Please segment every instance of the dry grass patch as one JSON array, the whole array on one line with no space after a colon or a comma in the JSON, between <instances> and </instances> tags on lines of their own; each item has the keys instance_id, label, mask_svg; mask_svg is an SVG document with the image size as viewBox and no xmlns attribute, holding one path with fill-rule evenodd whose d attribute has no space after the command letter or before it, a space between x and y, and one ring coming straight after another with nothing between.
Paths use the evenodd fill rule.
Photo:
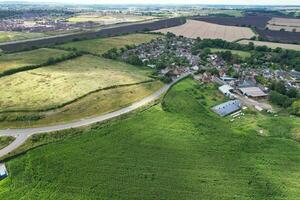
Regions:
<instances>
[{"instance_id":1,"label":"dry grass patch","mask_svg":"<svg viewBox=\"0 0 300 200\"><path fill-rule=\"evenodd\" d=\"M155 31L155 32L159 32L164 33L171 32L179 36L181 35L182 36L190 38L195 38L199 37L202 39L221 39L229 41L234 41L239 39L248 38L255 36L255 35L251 29L249 28L242 27L226 26L210 23L200 21L192 20L186 20L188 21L184 24L179 26L168 28L163 29Z\"/></svg>"},{"instance_id":2,"label":"dry grass patch","mask_svg":"<svg viewBox=\"0 0 300 200\"><path fill-rule=\"evenodd\" d=\"M158 81L154 81L152 82L139 84L130 86L115 88L107 90L103 90L89 95L73 103L58 109L53 110L46 112L24 112L10 113L0 114L0 119L5 117L7 119L0 122L0 128L6 128L35 127L59 124L94 116L111 112L127 106L152 94L161 88L164 85ZM22 116L22 119L28 119L33 117L31 116L44 116L37 120L16 120Z\"/></svg>"},{"instance_id":3,"label":"dry grass patch","mask_svg":"<svg viewBox=\"0 0 300 200\"><path fill-rule=\"evenodd\" d=\"M24 72L23 72L6 77L0 79L0 89L1 93L0 100L0 111L19 110L40 110L56 108L61 105L74 100L93 91L109 87L121 85L138 83L151 80L148 76L151 71L136 67L123 63L92 56L83 56L78 58L66 61L58 64Z\"/></svg>"}]
</instances>

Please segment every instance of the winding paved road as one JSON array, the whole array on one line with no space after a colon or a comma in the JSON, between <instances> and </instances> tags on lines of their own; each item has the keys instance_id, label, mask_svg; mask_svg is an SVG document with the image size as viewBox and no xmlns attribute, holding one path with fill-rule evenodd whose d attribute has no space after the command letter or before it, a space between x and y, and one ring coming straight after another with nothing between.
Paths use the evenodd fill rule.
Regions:
<instances>
[{"instance_id":1,"label":"winding paved road","mask_svg":"<svg viewBox=\"0 0 300 200\"><path fill-rule=\"evenodd\" d=\"M173 85L184 78L191 74L188 73L178 78L171 83L166 85L156 92L149 96L137 102L136 102L129 106L113 112L98 116L92 118L88 118L73 122L68 123L66 124L56 125L38 128L13 129L0 130L0 136L12 136L16 138L13 142L4 148L0 150L0 158L16 149L24 143L27 139L29 137L36 134L44 133L63 130L67 129L80 127L90 125L98 122L102 122L122 115L128 113L148 104L160 98L162 94L166 93L170 88Z\"/></svg>"}]
</instances>

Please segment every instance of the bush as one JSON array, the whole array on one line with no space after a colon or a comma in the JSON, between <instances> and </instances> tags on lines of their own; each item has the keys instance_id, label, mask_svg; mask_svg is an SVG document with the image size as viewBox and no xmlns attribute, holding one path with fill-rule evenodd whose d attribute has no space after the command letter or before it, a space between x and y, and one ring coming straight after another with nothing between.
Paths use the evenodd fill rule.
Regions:
<instances>
[{"instance_id":1,"label":"bush","mask_svg":"<svg viewBox=\"0 0 300 200\"><path fill-rule=\"evenodd\" d=\"M160 76L160 81L164 82L165 83L171 83L172 82L172 78L167 76L162 76L161 78Z\"/></svg>"}]
</instances>

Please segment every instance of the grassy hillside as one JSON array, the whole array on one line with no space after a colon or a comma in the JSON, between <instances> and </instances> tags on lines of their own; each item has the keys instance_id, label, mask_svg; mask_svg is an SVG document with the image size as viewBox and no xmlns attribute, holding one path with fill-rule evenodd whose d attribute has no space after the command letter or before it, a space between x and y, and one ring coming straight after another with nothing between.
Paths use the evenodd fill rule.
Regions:
<instances>
[{"instance_id":1,"label":"grassy hillside","mask_svg":"<svg viewBox=\"0 0 300 200\"><path fill-rule=\"evenodd\" d=\"M0 56L0 73L4 73L3 72L8 70L27 66L43 64L47 62L50 57L55 58L60 57L63 55L67 55L70 53L62 50L43 48L40 49L38 49L30 51L21 52L9 54L4 54Z\"/></svg>"},{"instance_id":2,"label":"grassy hillside","mask_svg":"<svg viewBox=\"0 0 300 200\"><path fill-rule=\"evenodd\" d=\"M71 101L93 91L114 86L139 83L150 80L148 76L151 71L143 68L136 67L123 63L92 56L83 56L78 58L59 63L58 64L24 72L1 78L0 83L1 96L0 97L0 111L18 110L41 110L54 108Z\"/></svg>"},{"instance_id":3,"label":"grassy hillside","mask_svg":"<svg viewBox=\"0 0 300 200\"><path fill-rule=\"evenodd\" d=\"M280 136L268 137L259 136L250 126L247 132L231 125L228 118L221 118L209 110L210 106L222 101L222 97L218 95L216 88L212 86L200 86L193 81L188 79L175 86L167 95L162 104L153 107L129 118L92 127L91 129L66 131L65 133L76 132L77 136L39 147L7 162L10 177L0 182L0 199L8 199L111 199L228 199L262 199L266 200L283 199L297 199L300 195L300 148L299 143L292 140L288 140ZM30 140L34 143L46 139L45 135ZM64 133L58 133L54 138L62 138Z\"/></svg>"},{"instance_id":4,"label":"grassy hillside","mask_svg":"<svg viewBox=\"0 0 300 200\"><path fill-rule=\"evenodd\" d=\"M151 41L151 40L162 36L150 34L132 34L128 35L114 37L104 38L74 42L69 43L62 45L60 45L57 47L69 49L70 48L74 48L81 51L89 52L95 54L101 55L107 51L113 48L120 48L125 46L126 45L135 45Z\"/></svg>"},{"instance_id":5,"label":"grassy hillside","mask_svg":"<svg viewBox=\"0 0 300 200\"><path fill-rule=\"evenodd\" d=\"M4 148L5 147L11 143L14 139L14 137L2 136L0 138L0 149Z\"/></svg>"}]
</instances>

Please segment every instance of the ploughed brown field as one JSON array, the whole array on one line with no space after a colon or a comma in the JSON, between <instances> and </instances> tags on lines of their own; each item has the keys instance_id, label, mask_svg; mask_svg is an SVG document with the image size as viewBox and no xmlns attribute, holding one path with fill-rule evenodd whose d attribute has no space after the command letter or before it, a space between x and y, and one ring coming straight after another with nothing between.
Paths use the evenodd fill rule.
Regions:
<instances>
[{"instance_id":1,"label":"ploughed brown field","mask_svg":"<svg viewBox=\"0 0 300 200\"><path fill-rule=\"evenodd\" d=\"M169 28L161 29L154 32L159 32L164 33L171 32L179 36L180 35L190 38L195 38L199 37L202 39L221 39L229 41L235 41L241 39L248 39L256 35L254 33L250 28L243 27L227 26L210 23L205 22L196 20L186 20L188 21L184 24L179 26Z\"/></svg>"}]
</instances>

